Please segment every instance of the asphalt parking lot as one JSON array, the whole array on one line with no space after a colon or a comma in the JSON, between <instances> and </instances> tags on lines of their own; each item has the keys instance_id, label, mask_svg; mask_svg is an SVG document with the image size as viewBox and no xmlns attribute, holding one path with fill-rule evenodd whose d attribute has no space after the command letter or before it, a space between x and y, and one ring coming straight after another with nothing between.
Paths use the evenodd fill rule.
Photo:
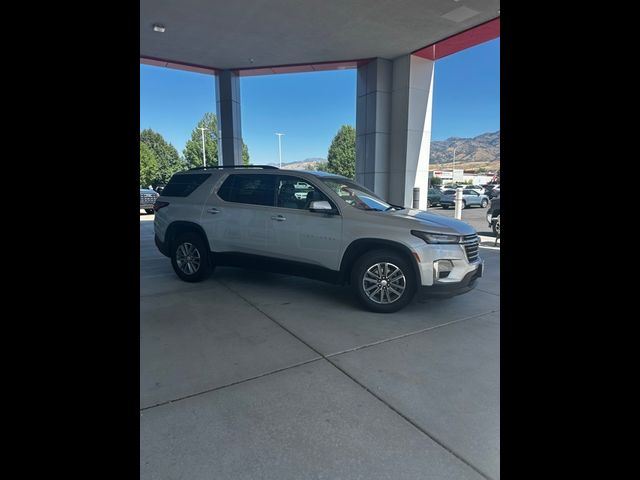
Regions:
<instances>
[{"instance_id":1,"label":"asphalt parking lot","mask_svg":"<svg viewBox=\"0 0 640 480\"><path fill-rule=\"evenodd\" d=\"M306 279L233 268L218 268L206 282L191 284L180 281L172 270L169 260L158 252L153 241L153 215L140 214L140 479L466 479L499 478L500 380L500 250L481 248L486 272L473 292L446 300L417 299L405 309L390 316L362 311L346 288ZM464 209L462 219L471 223L481 219L486 233L485 208ZM435 207L432 212L453 217L453 211Z\"/></svg>"}]
</instances>

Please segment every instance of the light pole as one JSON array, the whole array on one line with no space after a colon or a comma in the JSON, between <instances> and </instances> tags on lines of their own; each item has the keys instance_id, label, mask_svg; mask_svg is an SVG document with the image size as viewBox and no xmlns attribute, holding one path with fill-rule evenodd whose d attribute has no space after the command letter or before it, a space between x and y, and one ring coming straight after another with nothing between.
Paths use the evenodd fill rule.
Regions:
<instances>
[{"instance_id":1,"label":"light pole","mask_svg":"<svg viewBox=\"0 0 640 480\"><path fill-rule=\"evenodd\" d=\"M210 129L203 127L199 127L202 133L202 139L203 157L203 166L206 167L206 163L205 146L204 131Z\"/></svg>"},{"instance_id":2,"label":"light pole","mask_svg":"<svg viewBox=\"0 0 640 480\"><path fill-rule=\"evenodd\" d=\"M282 163L281 146L281 136L285 135L282 133L275 133L278 137L279 155L279 168L282 168Z\"/></svg>"}]
</instances>

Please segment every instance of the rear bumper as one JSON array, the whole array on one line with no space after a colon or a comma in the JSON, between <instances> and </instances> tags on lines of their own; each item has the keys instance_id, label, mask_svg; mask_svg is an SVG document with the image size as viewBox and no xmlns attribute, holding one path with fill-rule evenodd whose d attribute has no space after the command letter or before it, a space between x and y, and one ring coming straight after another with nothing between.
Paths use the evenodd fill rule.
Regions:
<instances>
[{"instance_id":1,"label":"rear bumper","mask_svg":"<svg viewBox=\"0 0 640 480\"><path fill-rule=\"evenodd\" d=\"M447 298L466 293L474 289L477 285L477 281L483 274L484 266L484 262L480 262L476 269L466 274L460 282L440 284L435 284L431 286L421 286L419 290L419 295L426 297L434 297Z\"/></svg>"},{"instance_id":2,"label":"rear bumper","mask_svg":"<svg viewBox=\"0 0 640 480\"><path fill-rule=\"evenodd\" d=\"M160 252L164 255L168 257L170 257L169 250L168 252L168 247L165 242L162 242L157 235L156 236L155 234L154 239L156 246Z\"/></svg>"}]
</instances>

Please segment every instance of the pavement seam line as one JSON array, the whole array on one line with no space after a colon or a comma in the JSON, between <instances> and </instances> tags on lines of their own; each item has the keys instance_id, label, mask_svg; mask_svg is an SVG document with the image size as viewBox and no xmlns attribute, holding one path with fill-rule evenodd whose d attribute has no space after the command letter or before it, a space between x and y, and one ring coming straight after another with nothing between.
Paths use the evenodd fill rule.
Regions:
<instances>
[{"instance_id":1,"label":"pavement seam line","mask_svg":"<svg viewBox=\"0 0 640 480\"><path fill-rule=\"evenodd\" d=\"M362 388L388 408L395 413L446 451L487 480L495 480L490 477L454 451L444 443L428 432L377 394L371 390L350 374L307 342L291 331L271 316L241 294L237 292L223 282L219 281L219 283L242 299L248 304L295 338L319 355L332 366Z\"/></svg>"},{"instance_id":2,"label":"pavement seam line","mask_svg":"<svg viewBox=\"0 0 640 480\"><path fill-rule=\"evenodd\" d=\"M327 358L332 357L375 346L426 332L457 323L474 319L493 313L499 312L501 310L493 310L478 314L477 314L437 325L424 328L416 331L410 332L393 337L362 345L349 349L333 353L326 355Z\"/></svg>"},{"instance_id":3,"label":"pavement seam line","mask_svg":"<svg viewBox=\"0 0 640 480\"><path fill-rule=\"evenodd\" d=\"M197 292L206 290L211 287L208 285L204 285L199 288L186 288L183 290L179 290L167 292L160 292L148 294L140 294L140 299L145 298L163 295L164 296L176 294L182 294L186 293Z\"/></svg>"},{"instance_id":4,"label":"pavement seam line","mask_svg":"<svg viewBox=\"0 0 640 480\"><path fill-rule=\"evenodd\" d=\"M401 412L384 399L342 368L325 356L324 359L362 388L415 428L453 456L480 475L488 480L495 480L467 460L438 438L419 425L409 417Z\"/></svg>"},{"instance_id":5,"label":"pavement seam line","mask_svg":"<svg viewBox=\"0 0 640 480\"><path fill-rule=\"evenodd\" d=\"M489 294L500 297L500 294L495 294L497 293L487 291L476 287L476 290L481 291L481 292Z\"/></svg>"},{"instance_id":6,"label":"pavement seam line","mask_svg":"<svg viewBox=\"0 0 640 480\"><path fill-rule=\"evenodd\" d=\"M162 406L167 405L198 396L244 383L270 375L294 368L318 361L324 359L320 357L316 357L316 358L285 367L268 372L252 377L216 387L211 388L203 391L191 394L185 396L151 405L146 407L140 408L140 412Z\"/></svg>"}]
</instances>

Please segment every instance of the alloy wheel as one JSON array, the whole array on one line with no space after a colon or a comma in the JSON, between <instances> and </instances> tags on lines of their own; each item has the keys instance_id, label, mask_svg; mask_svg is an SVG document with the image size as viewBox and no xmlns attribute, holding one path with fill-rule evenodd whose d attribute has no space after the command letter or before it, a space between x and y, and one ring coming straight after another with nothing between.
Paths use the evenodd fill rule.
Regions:
<instances>
[{"instance_id":1,"label":"alloy wheel","mask_svg":"<svg viewBox=\"0 0 640 480\"><path fill-rule=\"evenodd\" d=\"M367 297L374 302L380 304L390 304L395 302L402 297L407 285L405 275L399 267L391 263L385 262L380 262L373 265L366 270L362 280L362 287Z\"/></svg>"},{"instance_id":2,"label":"alloy wheel","mask_svg":"<svg viewBox=\"0 0 640 480\"><path fill-rule=\"evenodd\" d=\"M188 275L193 275L199 270L201 262L201 255L197 248L192 243L186 242L179 245L176 251L176 263L182 272Z\"/></svg>"}]
</instances>

